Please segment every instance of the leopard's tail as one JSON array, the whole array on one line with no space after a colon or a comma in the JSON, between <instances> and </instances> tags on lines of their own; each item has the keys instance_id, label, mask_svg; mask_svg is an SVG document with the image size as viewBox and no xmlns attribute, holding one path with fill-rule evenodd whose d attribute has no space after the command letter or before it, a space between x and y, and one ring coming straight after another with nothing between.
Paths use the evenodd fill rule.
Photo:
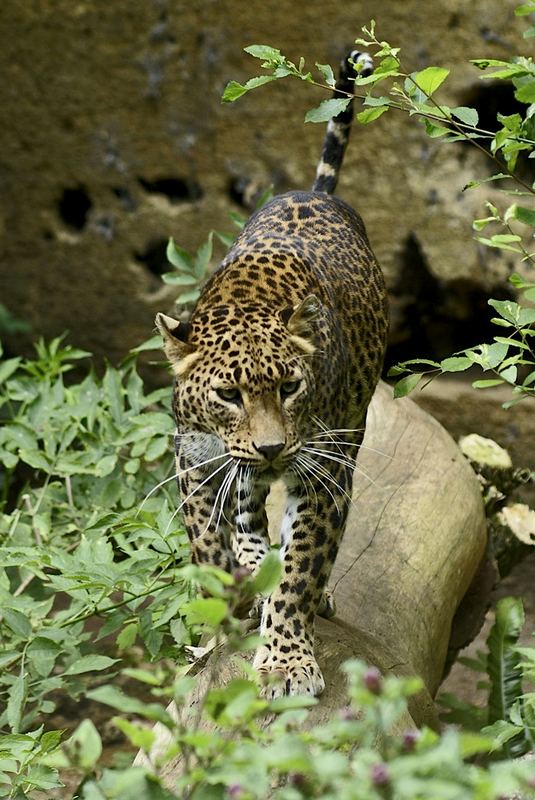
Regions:
<instances>
[{"instance_id":1,"label":"leopard's tail","mask_svg":"<svg viewBox=\"0 0 535 800\"><path fill-rule=\"evenodd\" d=\"M333 193L336 187L340 170L348 141L353 118L353 99L345 109L335 117L329 121L321 155L318 165L312 191ZM356 73L351 62L361 64L360 76L370 75L373 70L373 63L371 57L366 53L362 53L356 50L351 50L341 63L340 68L333 95L334 99L345 98L348 94L353 95L354 89L354 80Z\"/></svg>"}]
</instances>

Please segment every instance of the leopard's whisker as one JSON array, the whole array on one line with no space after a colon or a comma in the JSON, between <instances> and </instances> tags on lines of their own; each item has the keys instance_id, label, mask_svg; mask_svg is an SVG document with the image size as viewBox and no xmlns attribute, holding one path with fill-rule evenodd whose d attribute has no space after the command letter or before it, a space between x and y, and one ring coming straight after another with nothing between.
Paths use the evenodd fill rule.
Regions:
<instances>
[{"instance_id":1,"label":"leopard's whisker","mask_svg":"<svg viewBox=\"0 0 535 800\"><path fill-rule=\"evenodd\" d=\"M227 484L232 481L234 475L237 469L236 463L224 476L218 489L207 524L201 535L204 535L209 529L217 509L219 510L216 525L216 531L219 527L219 525L226 495L227 488Z\"/></svg>"},{"instance_id":2,"label":"leopard's whisker","mask_svg":"<svg viewBox=\"0 0 535 800\"><path fill-rule=\"evenodd\" d=\"M160 482L150 490L144 498L136 512L135 518L137 517L141 511L143 507L149 498L159 489L164 485L177 478L177 474L173 469L173 474L172 474Z\"/></svg>"},{"instance_id":3,"label":"leopard's whisker","mask_svg":"<svg viewBox=\"0 0 535 800\"><path fill-rule=\"evenodd\" d=\"M360 474L373 484L375 484L375 482L362 468L355 460L344 454L335 454L325 451L318 450L304 446L302 449L307 452L312 453L318 456L345 466L359 473Z\"/></svg>"},{"instance_id":4,"label":"leopard's whisker","mask_svg":"<svg viewBox=\"0 0 535 800\"><path fill-rule=\"evenodd\" d=\"M218 467L204 480L195 486L195 488L183 499L174 512L168 523L164 532L164 536L168 532L172 522L187 501L194 495L207 483L224 468L233 461L232 457L228 457L227 461Z\"/></svg>"},{"instance_id":5,"label":"leopard's whisker","mask_svg":"<svg viewBox=\"0 0 535 800\"><path fill-rule=\"evenodd\" d=\"M236 493L237 495L237 517L239 521L239 525L241 533L246 536L246 531L244 525L242 516L241 503L241 498L242 486L244 486L244 475L242 471L247 470L251 468L246 467L244 468L240 466L239 470Z\"/></svg>"},{"instance_id":6,"label":"leopard's whisker","mask_svg":"<svg viewBox=\"0 0 535 800\"><path fill-rule=\"evenodd\" d=\"M321 484L331 497L338 512L341 512L335 496L328 486L324 482L321 477L322 473L321 469L321 465L317 464L312 458L300 454L299 459L301 464L307 468L307 471L311 473ZM341 491L343 491L336 481L335 481L326 469L323 476L327 478Z\"/></svg>"},{"instance_id":7,"label":"leopard's whisker","mask_svg":"<svg viewBox=\"0 0 535 800\"><path fill-rule=\"evenodd\" d=\"M351 494L338 483L329 470L322 465L318 463L316 459L311 455L303 456L313 463L316 469L323 477L336 487L341 494L352 504L353 502ZM345 467L350 465L344 464Z\"/></svg>"},{"instance_id":8,"label":"leopard's whisker","mask_svg":"<svg viewBox=\"0 0 535 800\"><path fill-rule=\"evenodd\" d=\"M336 440L333 438L326 440L318 438L325 434L319 434L311 437L307 444L315 444L339 446L354 446L360 449L364 449L382 456L392 461L393 456L390 455L361 443L341 440Z\"/></svg>"},{"instance_id":9,"label":"leopard's whisker","mask_svg":"<svg viewBox=\"0 0 535 800\"><path fill-rule=\"evenodd\" d=\"M307 504L310 500L309 485L312 490L314 494L315 504L315 513L317 513L318 503L318 499L316 490L314 485L307 473L302 466L297 461L292 465L295 469L295 471L301 479L304 486L307 499Z\"/></svg>"},{"instance_id":10,"label":"leopard's whisker","mask_svg":"<svg viewBox=\"0 0 535 800\"><path fill-rule=\"evenodd\" d=\"M205 465L222 458L227 455L227 452L220 455L195 464L186 469L175 472L167 478L162 481L149 491L141 503L139 508L136 513L136 517L141 511L147 500L163 485L194 469L203 467Z\"/></svg>"}]
</instances>

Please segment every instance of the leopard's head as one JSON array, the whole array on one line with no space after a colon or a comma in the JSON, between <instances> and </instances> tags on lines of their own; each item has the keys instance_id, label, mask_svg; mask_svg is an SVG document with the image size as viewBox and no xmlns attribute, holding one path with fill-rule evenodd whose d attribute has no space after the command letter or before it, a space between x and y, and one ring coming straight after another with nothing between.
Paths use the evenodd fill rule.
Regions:
<instances>
[{"instance_id":1,"label":"leopard's head","mask_svg":"<svg viewBox=\"0 0 535 800\"><path fill-rule=\"evenodd\" d=\"M311 294L299 304L276 313L260 305L222 305L195 312L190 323L181 323L163 314L157 314L156 324L163 338L165 351L176 377L174 412L180 429L216 435L226 453L238 462L260 472L279 474L296 457L310 429L310 408L315 386L312 362L316 348L314 338L315 320L321 312L320 302Z\"/></svg>"}]
</instances>

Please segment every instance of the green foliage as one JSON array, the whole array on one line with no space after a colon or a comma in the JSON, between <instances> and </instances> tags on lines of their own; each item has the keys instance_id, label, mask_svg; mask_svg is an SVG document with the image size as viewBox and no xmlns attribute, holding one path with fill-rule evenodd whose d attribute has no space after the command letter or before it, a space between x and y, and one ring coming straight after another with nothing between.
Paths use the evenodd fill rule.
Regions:
<instances>
[{"instance_id":1,"label":"green foliage","mask_svg":"<svg viewBox=\"0 0 535 800\"><path fill-rule=\"evenodd\" d=\"M367 107L356 115L361 124L370 124L391 109L403 111L421 121L428 136L446 142L469 141L493 160L499 171L489 177L471 181L463 188L470 189L490 181L497 181L504 198L513 195L517 200L500 210L494 204L486 203L491 215L474 221L473 227L478 234L488 226L497 229L488 236L476 235L476 240L485 246L516 254L520 262L534 267L535 253L530 251L535 229L535 210L527 204L535 193L535 185L526 181L517 170L519 156L535 158L535 65L531 57L514 56L508 61L493 59L474 59L471 63L484 73L481 78L511 82L517 100L526 106L525 112L510 115L496 114L501 127L496 133L480 128L477 110L465 106L451 107L437 101L435 96L449 76L449 70L438 66L429 66L417 72L408 72L398 55L401 49L377 38L374 20L362 29L365 37L356 39L356 45L372 50L376 64L373 74L361 77L355 64L355 92ZM405 361L393 368L389 375L398 378L394 392L395 397L401 397L413 391L425 377L425 382L442 373L462 371L476 365L493 377L474 381L473 386L482 389L503 384L511 386L512 398L503 405L507 408L526 398L535 397L535 348L532 340L535 330L535 310L528 304L535 301L535 284L516 273L510 279L526 304L489 301L500 316L491 320L498 326L509 329L506 337L496 336L493 341L470 348L440 362L430 362L426 359ZM275 48L254 46L245 49L252 55L263 60L262 67L269 75L251 79L239 93L231 92L224 100L235 100L245 91L281 77L297 77L331 92L333 84L333 70L328 65L316 64L322 80L315 81L310 72L305 73L302 58L298 68ZM307 112L305 121L324 122L341 112L350 99L346 98L324 100L319 107ZM517 7L516 14L521 17L531 14L534 6L528 3ZM526 39L535 35L533 26L525 32ZM519 188L510 189L510 181L516 182ZM373 92L382 83L380 96ZM364 95L357 94L362 87Z\"/></svg>"},{"instance_id":2,"label":"green foliage","mask_svg":"<svg viewBox=\"0 0 535 800\"><path fill-rule=\"evenodd\" d=\"M487 652L479 654L478 659L461 659L462 663L474 671L485 674L484 686L488 691L488 701L485 708L462 702L450 695L443 694L439 699L448 710L445 720L459 724L493 738L491 752L502 751L509 757L516 757L535 749L535 693L525 691L525 687L535 679L535 647L518 647L518 640L524 624L524 613L521 599L507 597L497 603L494 624L487 639Z\"/></svg>"},{"instance_id":3,"label":"green foliage","mask_svg":"<svg viewBox=\"0 0 535 800\"><path fill-rule=\"evenodd\" d=\"M108 366L101 378L90 371L79 382L66 382L64 375L89 354L63 345L59 338L47 345L40 341L35 359L11 359L1 363L0 412L0 462L2 466L0 520L0 634L0 698L4 701L0 724L15 733L29 730L42 715L54 711L58 691L77 697L103 672L109 675L116 671L120 653L139 637L150 659L168 655L183 659L183 647L190 642L186 629L177 641L170 624L180 619L180 607L191 596L190 582L181 574L187 549L186 536L170 509L177 505L163 484L157 500L149 496L156 485L164 483L172 468L171 444L172 420L161 403L169 400L169 389L146 393L132 358L118 368ZM96 642L113 633L116 641L111 654L95 651L95 640L84 626L85 620L96 615L103 620Z\"/></svg>"}]
</instances>

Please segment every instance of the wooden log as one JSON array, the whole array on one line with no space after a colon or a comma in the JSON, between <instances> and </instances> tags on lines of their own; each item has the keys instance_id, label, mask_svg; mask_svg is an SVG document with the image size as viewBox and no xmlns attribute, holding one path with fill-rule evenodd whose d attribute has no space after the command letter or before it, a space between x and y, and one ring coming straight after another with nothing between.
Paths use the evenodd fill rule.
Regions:
<instances>
[{"instance_id":1,"label":"wooden log","mask_svg":"<svg viewBox=\"0 0 535 800\"><path fill-rule=\"evenodd\" d=\"M484 558L486 547L486 524L478 481L456 444L437 422L408 399L393 400L391 388L380 383L370 406L366 436L359 458L347 528L330 581L338 612L333 619L316 621L316 653L326 681L326 690L309 715L309 725L326 720L347 701L344 679L339 671L340 663L351 657L361 657L385 673L421 676L426 689L413 699L401 726L436 723L433 699L444 671L453 618ZM273 487L269 516L273 531L277 529L284 497L280 486ZM233 664L218 663L217 682L223 683L236 673ZM201 686L191 698L192 705L204 694L209 665L198 675ZM168 785L172 785L180 766L178 762L166 766ZM162 729L154 752L162 752L166 735ZM139 755L135 763L145 763Z\"/></svg>"}]
</instances>

